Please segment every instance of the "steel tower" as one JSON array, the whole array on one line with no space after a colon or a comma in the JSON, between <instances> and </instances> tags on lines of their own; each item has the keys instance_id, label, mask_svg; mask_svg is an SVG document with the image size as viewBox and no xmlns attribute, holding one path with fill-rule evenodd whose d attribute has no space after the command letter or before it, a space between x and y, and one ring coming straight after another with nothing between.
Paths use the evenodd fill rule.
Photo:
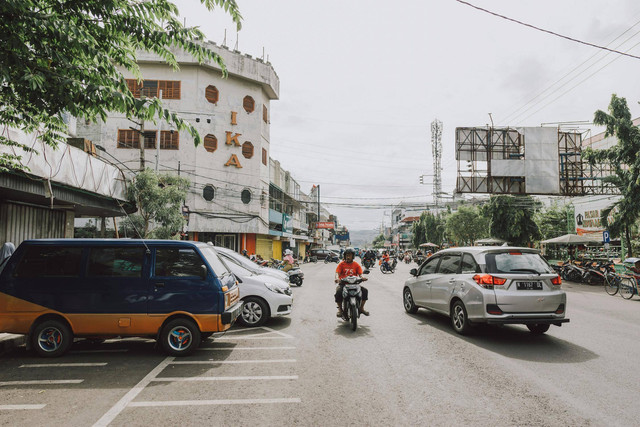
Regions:
<instances>
[{"instance_id":1,"label":"steel tower","mask_svg":"<svg viewBox=\"0 0 640 427\"><path fill-rule=\"evenodd\" d=\"M441 141L442 137L443 123L436 118L431 124L431 138L433 162L433 172L434 176L433 185L433 196L434 202L438 207L440 196L442 192L441 171L442 145Z\"/></svg>"}]
</instances>

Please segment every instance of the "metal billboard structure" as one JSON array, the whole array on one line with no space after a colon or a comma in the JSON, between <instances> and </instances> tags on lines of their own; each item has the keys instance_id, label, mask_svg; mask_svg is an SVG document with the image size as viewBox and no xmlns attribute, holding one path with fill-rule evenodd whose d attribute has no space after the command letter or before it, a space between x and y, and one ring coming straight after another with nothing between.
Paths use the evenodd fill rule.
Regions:
<instances>
[{"instance_id":1,"label":"metal billboard structure","mask_svg":"<svg viewBox=\"0 0 640 427\"><path fill-rule=\"evenodd\" d=\"M607 165L589 165L582 157L582 133L575 131L566 132L557 128L537 127L509 128L479 127L457 127L456 132L456 147L457 173L456 192L464 193L516 194L572 196L620 194L611 184L603 183L602 178L613 173Z\"/></svg>"}]
</instances>

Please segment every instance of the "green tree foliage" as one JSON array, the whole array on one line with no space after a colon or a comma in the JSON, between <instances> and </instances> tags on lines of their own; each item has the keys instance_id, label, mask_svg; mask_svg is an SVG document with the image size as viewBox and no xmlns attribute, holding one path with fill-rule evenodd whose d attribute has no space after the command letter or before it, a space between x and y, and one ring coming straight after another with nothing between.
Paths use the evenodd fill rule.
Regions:
<instances>
[{"instance_id":1,"label":"green tree foliage","mask_svg":"<svg viewBox=\"0 0 640 427\"><path fill-rule=\"evenodd\" d=\"M186 130L193 136L196 146L202 141L195 127L163 107L159 99L134 99L120 70L127 70L140 79L140 72L136 62L136 51L142 50L155 53L176 70L179 66L170 48L180 48L192 55L197 61L216 63L226 75L226 69L220 56L198 43L204 36L199 29L185 26L181 23L177 7L168 0L85 0L81 1L59 0L2 0L0 4L0 125L21 129L28 133L37 132L45 143L55 146L64 139L65 128L61 115L66 112L77 117L106 120L108 112L120 113L127 117L148 120L162 119L174 124L178 130ZM215 6L224 9L240 29L242 19L235 0L199 0L211 11ZM0 159L0 170L19 167L20 156L1 154ZM0 144L25 147L2 134Z\"/></svg>"},{"instance_id":2,"label":"green tree foliage","mask_svg":"<svg viewBox=\"0 0 640 427\"><path fill-rule=\"evenodd\" d=\"M445 215L437 215L430 212L423 212L420 217L419 221L415 222L412 227L412 231L413 235L412 239L412 243L415 248L418 248L420 244L428 242L434 243L439 245L444 241L445 225Z\"/></svg>"},{"instance_id":3,"label":"green tree foliage","mask_svg":"<svg viewBox=\"0 0 640 427\"><path fill-rule=\"evenodd\" d=\"M181 177L167 174L157 174L150 169L138 173L129 184L127 190L129 199L137 204L138 214L130 215L124 228L128 230L135 230L137 237L166 239L175 237L185 223L180 209L190 184L189 180Z\"/></svg>"},{"instance_id":4,"label":"green tree foliage","mask_svg":"<svg viewBox=\"0 0 640 427\"><path fill-rule=\"evenodd\" d=\"M481 238L489 237L489 218L481 212L478 208L474 207L460 206L457 211L452 213L446 217L446 231L449 239L455 241L457 245L473 245L475 241Z\"/></svg>"},{"instance_id":5,"label":"green tree foliage","mask_svg":"<svg viewBox=\"0 0 640 427\"><path fill-rule=\"evenodd\" d=\"M535 216L535 219L541 234L541 239L549 239L563 235L568 233L568 220L570 213L574 211L571 206L567 205L561 207L554 205L548 208L538 211Z\"/></svg>"},{"instance_id":6,"label":"green tree foliage","mask_svg":"<svg viewBox=\"0 0 640 427\"><path fill-rule=\"evenodd\" d=\"M607 113L601 110L595 111L594 124L606 126L605 136L617 136L618 142L613 148L595 150L588 148L583 151L583 157L591 164L605 164L610 166L615 174L603 178L603 182L613 184L622 194L622 198L601 211L601 222L610 232L614 236L623 236L629 252L628 256L633 256L633 248L631 240L632 229L640 215L640 155L640 129L633 124L630 112L625 98L620 98L613 94Z\"/></svg>"},{"instance_id":7,"label":"green tree foliage","mask_svg":"<svg viewBox=\"0 0 640 427\"><path fill-rule=\"evenodd\" d=\"M540 203L530 196L519 196L499 195L491 197L489 202L484 208L490 218L490 232L491 236L503 239L513 245L522 246L526 246L536 240L540 239L540 231L534 219L536 210L539 209Z\"/></svg>"},{"instance_id":8,"label":"green tree foliage","mask_svg":"<svg viewBox=\"0 0 640 427\"><path fill-rule=\"evenodd\" d=\"M384 247L385 239L383 234L379 234L373 241L373 247L376 248L382 248Z\"/></svg>"}]
</instances>

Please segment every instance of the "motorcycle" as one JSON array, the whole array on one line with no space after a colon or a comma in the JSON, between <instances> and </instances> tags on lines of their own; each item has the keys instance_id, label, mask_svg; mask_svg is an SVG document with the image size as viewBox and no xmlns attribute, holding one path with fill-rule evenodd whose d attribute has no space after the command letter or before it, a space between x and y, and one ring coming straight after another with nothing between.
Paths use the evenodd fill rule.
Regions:
<instances>
[{"instance_id":1,"label":"motorcycle","mask_svg":"<svg viewBox=\"0 0 640 427\"><path fill-rule=\"evenodd\" d=\"M404 261L407 265L408 264L411 262L411 256L407 254L404 257Z\"/></svg>"},{"instance_id":2,"label":"motorcycle","mask_svg":"<svg viewBox=\"0 0 640 427\"><path fill-rule=\"evenodd\" d=\"M325 258L324 263L326 264L330 262L334 262L339 263L340 261L340 260L337 254L333 253L331 253Z\"/></svg>"},{"instance_id":3,"label":"motorcycle","mask_svg":"<svg viewBox=\"0 0 640 427\"><path fill-rule=\"evenodd\" d=\"M421 265L424 261L426 259L424 255L420 254L421 255L416 255L414 258L415 262L419 265Z\"/></svg>"},{"instance_id":4,"label":"motorcycle","mask_svg":"<svg viewBox=\"0 0 640 427\"><path fill-rule=\"evenodd\" d=\"M306 263L311 263L309 262L317 263L318 259L317 260L317 256L308 256L304 258L303 262Z\"/></svg>"},{"instance_id":5,"label":"motorcycle","mask_svg":"<svg viewBox=\"0 0 640 427\"><path fill-rule=\"evenodd\" d=\"M301 287L303 283L304 275L298 264L294 264L292 269L288 271L287 272L287 273L289 277L289 282L294 285Z\"/></svg>"},{"instance_id":6,"label":"motorcycle","mask_svg":"<svg viewBox=\"0 0 640 427\"><path fill-rule=\"evenodd\" d=\"M353 331L357 330L357 322L360 315L360 308L362 301L362 292L360 284L363 280L362 278L352 276L344 278L340 282L340 284L344 284L342 291L343 300L342 305L343 320L349 322ZM362 274L368 274L369 270L365 270Z\"/></svg>"},{"instance_id":7,"label":"motorcycle","mask_svg":"<svg viewBox=\"0 0 640 427\"><path fill-rule=\"evenodd\" d=\"M365 258L363 261L363 265L365 269L370 269L375 264L375 260L371 258Z\"/></svg>"},{"instance_id":8,"label":"motorcycle","mask_svg":"<svg viewBox=\"0 0 640 427\"><path fill-rule=\"evenodd\" d=\"M394 273L397 265L397 260L398 259L394 258L392 263L390 264L386 262L382 261L380 265L380 270L381 268L382 273Z\"/></svg>"}]
</instances>

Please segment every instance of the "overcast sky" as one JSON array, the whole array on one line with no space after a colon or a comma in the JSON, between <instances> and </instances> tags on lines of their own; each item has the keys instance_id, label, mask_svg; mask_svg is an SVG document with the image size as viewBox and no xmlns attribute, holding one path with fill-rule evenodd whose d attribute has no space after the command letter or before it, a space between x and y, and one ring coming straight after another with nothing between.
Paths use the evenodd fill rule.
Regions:
<instances>
[{"instance_id":1,"label":"overcast sky","mask_svg":"<svg viewBox=\"0 0 640 427\"><path fill-rule=\"evenodd\" d=\"M454 191L456 172L454 128L487 125L491 112L496 126L538 126L548 122L591 121L596 110L607 108L612 93L627 98L633 117L640 117L640 61L552 36L477 10L453 0L382 1L378 0L237 0L244 19L239 35L224 11L207 12L196 0L181 0L176 2L188 25L199 26L209 39L221 44L227 29L227 45L254 56L268 57L281 81L280 99L271 103L271 156L281 162L307 193L313 184L321 184L321 202L351 230L372 229L389 222L389 208L344 207L338 204L369 205L388 205L400 202L431 202L432 185L419 185L419 176L433 174L431 150L431 123L436 117L443 122L443 191ZM640 2L633 0L469 0L474 5L567 36L640 56ZM602 130L586 124L581 127L597 133Z\"/></svg>"}]
</instances>

